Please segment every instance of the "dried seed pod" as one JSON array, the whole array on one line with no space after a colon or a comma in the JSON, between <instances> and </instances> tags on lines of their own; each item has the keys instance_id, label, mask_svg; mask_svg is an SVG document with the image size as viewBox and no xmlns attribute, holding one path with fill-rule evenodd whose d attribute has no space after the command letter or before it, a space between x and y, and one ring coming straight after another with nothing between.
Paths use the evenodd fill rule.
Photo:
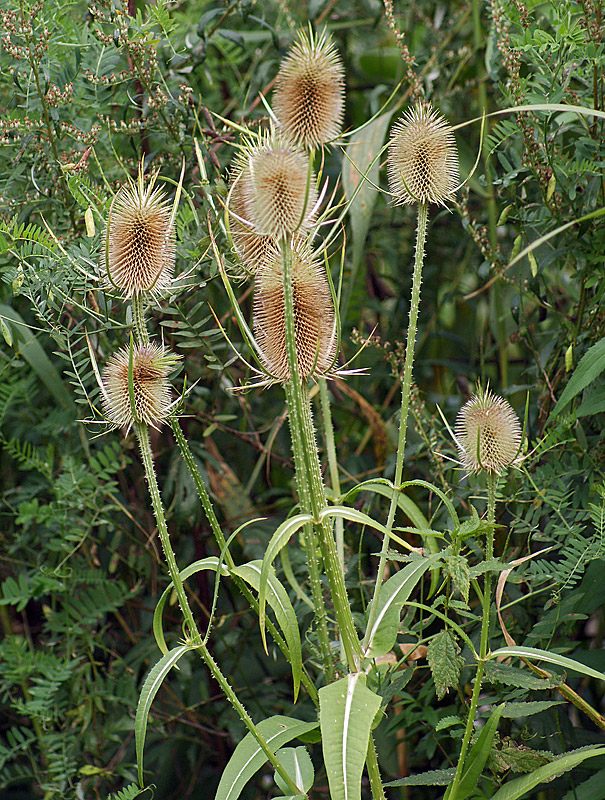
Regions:
<instances>
[{"instance_id":1,"label":"dried seed pod","mask_svg":"<svg viewBox=\"0 0 605 800\"><path fill-rule=\"evenodd\" d=\"M117 426L130 428L134 422L141 422L156 427L169 416L171 408L171 389L167 377L180 357L154 344L144 346L136 345L133 350L132 373L135 417L133 413L129 388L130 348L127 346L114 353L107 363L102 378L104 391L103 406L106 417Z\"/></svg>"},{"instance_id":2,"label":"dried seed pod","mask_svg":"<svg viewBox=\"0 0 605 800\"><path fill-rule=\"evenodd\" d=\"M456 188L458 180L458 158L454 135L448 122L428 104L419 103L413 108L408 110L392 129L387 161L389 185L396 204L430 203L445 204Z\"/></svg>"},{"instance_id":3,"label":"dried seed pod","mask_svg":"<svg viewBox=\"0 0 605 800\"><path fill-rule=\"evenodd\" d=\"M521 426L518 418L508 401L492 393L489 389L484 390L480 388L461 409L456 420L455 433L456 441L462 465L467 472L478 472L482 470L500 475L510 466L518 462L522 433Z\"/></svg>"},{"instance_id":4,"label":"dried seed pod","mask_svg":"<svg viewBox=\"0 0 605 800\"><path fill-rule=\"evenodd\" d=\"M308 156L299 148L276 137L270 137L257 146L250 148L246 154L246 162L242 177L242 189L243 203L254 231L258 234L279 239L299 231L309 230L313 222L317 200L317 192L315 176L310 168Z\"/></svg>"},{"instance_id":5,"label":"dried seed pod","mask_svg":"<svg viewBox=\"0 0 605 800\"><path fill-rule=\"evenodd\" d=\"M275 251L275 241L271 236L263 235L256 232L249 221L250 215L245 198L244 185L250 180L246 166L233 177L229 200L229 219L230 231L234 247L245 270L254 275L259 271Z\"/></svg>"},{"instance_id":6,"label":"dried seed pod","mask_svg":"<svg viewBox=\"0 0 605 800\"><path fill-rule=\"evenodd\" d=\"M334 307L329 285L322 264L316 259L308 245L298 242L292 249L292 266L295 336L299 374L302 381L317 375L329 373L335 360L337 341ZM266 264L255 280L253 312L254 335L259 346L263 365L277 380L284 382L290 379L285 337L285 314L281 253L275 251L273 259Z\"/></svg>"},{"instance_id":7,"label":"dried seed pod","mask_svg":"<svg viewBox=\"0 0 605 800\"><path fill-rule=\"evenodd\" d=\"M344 70L336 48L330 37L324 32L317 36L302 32L281 65L273 94L273 108L285 135L302 146L313 148L334 139L340 134L344 110Z\"/></svg>"},{"instance_id":8,"label":"dried seed pod","mask_svg":"<svg viewBox=\"0 0 605 800\"><path fill-rule=\"evenodd\" d=\"M155 178L151 179L146 186L141 172L136 183L130 182L121 188L113 201L106 226L100 268L106 279L107 288L118 287L126 298L148 292L158 293L165 289L171 282L174 267L175 253L174 229L171 223L171 209L164 199L165 195L159 188L154 188Z\"/></svg>"}]
</instances>

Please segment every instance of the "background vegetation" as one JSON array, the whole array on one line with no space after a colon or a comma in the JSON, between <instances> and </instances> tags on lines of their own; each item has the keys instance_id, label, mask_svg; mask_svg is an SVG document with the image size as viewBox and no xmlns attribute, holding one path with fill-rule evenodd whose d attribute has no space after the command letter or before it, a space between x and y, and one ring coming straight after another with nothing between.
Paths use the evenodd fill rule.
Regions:
<instances>
[{"instance_id":1,"label":"background vegetation","mask_svg":"<svg viewBox=\"0 0 605 800\"><path fill-rule=\"evenodd\" d=\"M100 289L95 270L111 195L143 158L173 188L185 158L186 176L177 225L179 289L154 309L155 324L173 350L183 355L189 385L182 424L227 533L249 518L266 518L231 543L236 561L262 557L268 537L293 506L293 470L283 399L272 390L233 394L227 390L249 377L218 329L217 318L235 343L241 341L209 245L209 222L216 232L236 138L226 120L253 127L267 116L259 95L268 97L282 56L300 27L328 25L347 69L346 127L355 128L377 113L396 89L386 112L391 116L422 93L455 125L515 104L559 103L603 109L604 63L601 1L394 2L335 0L328 2L72 2L0 0L0 486L1 599L0 688L0 786L3 798L105 798L135 781L134 714L143 677L159 655L151 631L153 609L166 584L144 477L131 437L82 424L99 398L86 335L101 362L128 337L130 321L125 308ZM435 408L451 422L478 379L509 399L522 418L527 400L530 451L523 471L510 474L498 513L497 550L507 560L551 546L549 552L515 569L505 586L506 626L519 644L549 649L603 671L605 395L605 225L591 214L605 206L603 118L539 111L490 118L478 168L453 210L431 209L405 477L457 485L459 509L482 508L480 485L452 467L453 445ZM367 476L393 476L414 233L414 215L371 191L349 212L344 266L342 361L368 341L354 365L368 371L330 384L342 486L348 489ZM147 737L145 765L157 798L197 798L211 794L243 728L202 664L184 663L157 694ZM440 692L425 658L386 671L378 691L395 702L376 732L385 780L443 767L462 732L455 720L467 704L471 671L463 667L455 692ZM521 686L492 674L484 701L545 700L538 713L505 719L477 796L489 798L501 781L539 758L603 740L596 722L543 681ZM290 711L292 686L287 664L263 651L256 618L236 591L223 584L209 646L254 719ZM218 552L169 429L152 440L174 546L183 564ZM605 760L599 758L526 796L596 800L605 797ZM346 532L349 585L357 587L360 610L368 600L380 542L372 532ZM479 121L456 132L464 176L469 173L481 144ZM602 712L603 683L571 674L565 680L590 706ZM196 574L196 615L206 619L213 604L214 574ZM356 174L336 147L326 161L327 174L347 187ZM408 642L425 641L440 629L403 616ZM387 134L383 123L347 151L356 161ZM167 609L165 626L171 645L182 635L177 608ZM315 643L309 609L295 605L312 654ZM508 267L519 251L559 227L563 230ZM411 492L435 527L447 516ZM262 772L246 790L248 798L268 793ZM461 609L473 638L479 631L474 612ZM303 557L291 552L292 570L303 581ZM436 787L413 787L414 797L436 797ZM250 289L240 285L240 305L250 313ZM316 711L303 701L296 714L312 719ZM441 602L460 602L451 585ZM359 509L380 502L360 494ZM320 775L314 793L328 793Z\"/></svg>"}]
</instances>

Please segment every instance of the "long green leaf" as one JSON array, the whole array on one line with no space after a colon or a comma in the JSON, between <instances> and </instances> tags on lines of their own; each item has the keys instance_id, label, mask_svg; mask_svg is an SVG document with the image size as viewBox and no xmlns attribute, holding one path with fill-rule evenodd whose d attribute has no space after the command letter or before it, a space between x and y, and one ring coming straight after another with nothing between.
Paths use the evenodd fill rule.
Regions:
<instances>
[{"instance_id":1,"label":"long green leaf","mask_svg":"<svg viewBox=\"0 0 605 800\"><path fill-rule=\"evenodd\" d=\"M559 414L571 401L575 396L595 380L605 369L605 336L586 352L578 364L558 401L552 410L553 415Z\"/></svg>"},{"instance_id":2,"label":"long green leaf","mask_svg":"<svg viewBox=\"0 0 605 800\"><path fill-rule=\"evenodd\" d=\"M380 590L378 608L371 631L366 632L364 655L369 658L374 658L385 654L390 651L395 643L399 629L401 610L411 593L426 571L434 563L428 558L420 558L407 565L384 583Z\"/></svg>"},{"instance_id":3,"label":"long green leaf","mask_svg":"<svg viewBox=\"0 0 605 800\"><path fill-rule=\"evenodd\" d=\"M366 687L364 673L353 673L319 690L319 715L325 766L328 778L331 800L360 800L362 774L367 752L372 723L380 707L381 701L379 696Z\"/></svg>"},{"instance_id":4,"label":"long green leaf","mask_svg":"<svg viewBox=\"0 0 605 800\"><path fill-rule=\"evenodd\" d=\"M267 757L250 733L243 738L235 749L221 777L214 800L236 800L246 784L267 761ZM277 752L281 747L299 736L317 728L317 723L298 720L284 716L278 715L264 720L257 724L257 728L273 753Z\"/></svg>"},{"instance_id":5,"label":"long green leaf","mask_svg":"<svg viewBox=\"0 0 605 800\"><path fill-rule=\"evenodd\" d=\"M259 589L259 624L264 645L266 650L265 620L266 616L267 588L270 569L274 560L282 549L285 547L292 535L306 524L312 521L312 516L308 514L301 514L288 519L277 528L268 544L262 564L261 575Z\"/></svg>"},{"instance_id":6,"label":"long green leaf","mask_svg":"<svg viewBox=\"0 0 605 800\"><path fill-rule=\"evenodd\" d=\"M75 413L75 407L72 398L63 381L42 347L31 331L28 325L18 313L8 305L0 304L0 318L7 320L14 324L12 328L13 340L18 343L18 352L28 363L56 400L68 411Z\"/></svg>"},{"instance_id":7,"label":"long green leaf","mask_svg":"<svg viewBox=\"0 0 605 800\"><path fill-rule=\"evenodd\" d=\"M302 673L302 654L300 636L296 615L287 592L272 570L268 574L266 599L274 611L278 623L284 635L289 651L289 657L293 678L295 701L298 694ZM256 560L233 569L233 572L247 582L258 592L260 587L262 564L262 560Z\"/></svg>"},{"instance_id":8,"label":"long green leaf","mask_svg":"<svg viewBox=\"0 0 605 800\"><path fill-rule=\"evenodd\" d=\"M515 779L505 784L492 796L492 800L519 800L539 784L550 780L572 769L587 759L598 756L605 756L605 745L578 750L559 756L547 764L528 774Z\"/></svg>"},{"instance_id":9,"label":"long green leaf","mask_svg":"<svg viewBox=\"0 0 605 800\"><path fill-rule=\"evenodd\" d=\"M502 656L517 656L531 660L541 660L558 665L565 669L570 669L593 678L605 681L605 673L599 672L573 659L554 653L535 648L520 646L506 646L491 652L488 657L492 659Z\"/></svg>"},{"instance_id":10,"label":"long green leaf","mask_svg":"<svg viewBox=\"0 0 605 800\"><path fill-rule=\"evenodd\" d=\"M456 797L467 798L474 792L484 767L487 761L503 710L502 704L494 709L489 719L482 729L480 735L468 754L464 766L462 777L457 788Z\"/></svg>"},{"instance_id":11,"label":"long green leaf","mask_svg":"<svg viewBox=\"0 0 605 800\"><path fill-rule=\"evenodd\" d=\"M186 652L192 649L189 645L180 645L163 656L154 666L149 673L143 685L137 707L135 722L135 731L136 753L138 768L138 777L139 785L143 788L143 753L149 712L154 699L165 677L170 670Z\"/></svg>"}]
</instances>

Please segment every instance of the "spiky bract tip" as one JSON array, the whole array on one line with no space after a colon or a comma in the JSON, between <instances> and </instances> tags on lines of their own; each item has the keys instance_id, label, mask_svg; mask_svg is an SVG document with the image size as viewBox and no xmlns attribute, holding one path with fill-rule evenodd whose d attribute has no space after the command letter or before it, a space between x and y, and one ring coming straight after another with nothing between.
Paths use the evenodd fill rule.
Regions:
<instances>
[{"instance_id":1,"label":"spiky bract tip","mask_svg":"<svg viewBox=\"0 0 605 800\"><path fill-rule=\"evenodd\" d=\"M457 186L458 178L458 158L455 140L450 124L429 104L419 103L414 107L408 110L392 129L387 161L389 185L396 204L430 203L444 204L451 197Z\"/></svg>"}]
</instances>

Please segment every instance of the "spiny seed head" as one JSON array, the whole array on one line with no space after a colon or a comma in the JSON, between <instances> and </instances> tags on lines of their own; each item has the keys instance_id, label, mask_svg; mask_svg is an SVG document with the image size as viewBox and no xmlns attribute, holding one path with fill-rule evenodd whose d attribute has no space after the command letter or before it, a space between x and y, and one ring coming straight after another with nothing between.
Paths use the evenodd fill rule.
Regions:
<instances>
[{"instance_id":1,"label":"spiny seed head","mask_svg":"<svg viewBox=\"0 0 605 800\"><path fill-rule=\"evenodd\" d=\"M489 389L484 390L480 388L461 409L456 420L455 433L458 450L463 467L468 472L478 472L482 470L500 475L510 466L517 463L522 434L520 422L510 404L504 399L491 393Z\"/></svg>"},{"instance_id":2,"label":"spiny seed head","mask_svg":"<svg viewBox=\"0 0 605 800\"><path fill-rule=\"evenodd\" d=\"M118 287L126 298L146 292L159 293L170 284L174 267L175 253L174 229L171 223L171 210L164 198L164 193L158 188L154 188L154 177L146 185L140 173L137 182L130 182L121 188L113 201L105 230L103 251L101 256L100 269L105 276L107 288Z\"/></svg>"},{"instance_id":3,"label":"spiny seed head","mask_svg":"<svg viewBox=\"0 0 605 800\"><path fill-rule=\"evenodd\" d=\"M247 153L247 161L242 176L242 186L243 202L253 229L259 235L281 238L297 231L309 230L313 222L317 200L317 192L315 176L310 168L308 155L295 146L275 137L270 137L257 146L250 148Z\"/></svg>"},{"instance_id":4,"label":"spiny seed head","mask_svg":"<svg viewBox=\"0 0 605 800\"><path fill-rule=\"evenodd\" d=\"M344 70L335 46L330 37L323 32L318 37L301 32L298 39L282 63L276 79L276 85L273 95L273 109L286 136L305 147L314 148L336 138L340 134L344 110Z\"/></svg>"},{"instance_id":5,"label":"spiny seed head","mask_svg":"<svg viewBox=\"0 0 605 800\"><path fill-rule=\"evenodd\" d=\"M389 185L396 204L430 203L445 204L456 188L458 180L458 158L454 135L448 122L428 104L419 103L413 108L408 110L392 129L387 161Z\"/></svg>"},{"instance_id":6,"label":"spiny seed head","mask_svg":"<svg viewBox=\"0 0 605 800\"><path fill-rule=\"evenodd\" d=\"M240 171L236 173L232 181L229 199L229 227L234 247L245 271L254 275L261 269L268 259L274 256L275 246L275 240L270 236L260 234L256 232L249 221L250 217L249 209L245 199L244 186L249 179L246 165Z\"/></svg>"},{"instance_id":7,"label":"spiny seed head","mask_svg":"<svg viewBox=\"0 0 605 800\"><path fill-rule=\"evenodd\" d=\"M299 374L302 380L330 372L335 359L337 340L334 309L331 293L324 269L307 244L298 242L292 248L292 264L295 336ZM277 380L284 382L290 379L285 340L285 314L281 254L277 251L274 258L266 264L255 280L253 312L255 338L259 347L263 364Z\"/></svg>"},{"instance_id":8,"label":"spiny seed head","mask_svg":"<svg viewBox=\"0 0 605 800\"><path fill-rule=\"evenodd\" d=\"M106 417L117 426L129 428L137 421L156 427L169 416L171 408L171 391L167 376L173 369L179 357L154 344L144 346L136 345L133 350L132 365L132 376L135 417L133 413L129 389L130 347L126 346L114 354L108 361L103 373L102 380L104 391L103 406Z\"/></svg>"}]
</instances>

